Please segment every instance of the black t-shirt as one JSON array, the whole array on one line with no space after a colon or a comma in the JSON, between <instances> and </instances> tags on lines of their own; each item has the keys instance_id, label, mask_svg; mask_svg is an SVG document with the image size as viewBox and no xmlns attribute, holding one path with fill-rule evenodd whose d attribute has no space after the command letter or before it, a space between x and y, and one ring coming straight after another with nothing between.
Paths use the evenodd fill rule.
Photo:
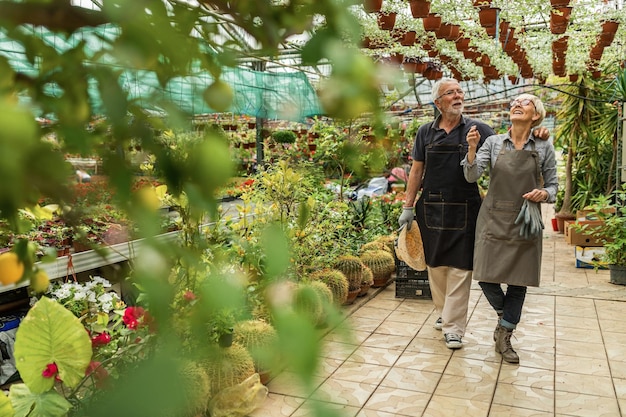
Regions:
<instances>
[{"instance_id":1,"label":"black t-shirt","mask_svg":"<svg viewBox=\"0 0 626 417\"><path fill-rule=\"evenodd\" d=\"M444 130L438 127L441 115L434 122L426 123L419 127L417 131L411 156L416 161L425 161L426 146L432 143L447 145L455 145L462 144L466 154L468 145L466 139L467 134L472 126L476 125L481 137L478 147L482 145L486 138L496 133L489 125L481 121L464 116L462 116L460 122L449 134Z\"/></svg>"}]
</instances>

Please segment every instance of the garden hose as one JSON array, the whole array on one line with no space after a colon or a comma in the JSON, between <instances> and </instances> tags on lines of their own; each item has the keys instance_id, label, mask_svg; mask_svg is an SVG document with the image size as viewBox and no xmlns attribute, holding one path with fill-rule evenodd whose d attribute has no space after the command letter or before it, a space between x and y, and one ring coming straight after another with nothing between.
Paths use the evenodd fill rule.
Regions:
<instances>
[{"instance_id":1,"label":"garden hose","mask_svg":"<svg viewBox=\"0 0 626 417\"><path fill-rule=\"evenodd\" d=\"M525 199L514 224L518 224L522 223L519 234L523 239L529 240L541 235L544 226L539 203L535 203Z\"/></svg>"}]
</instances>

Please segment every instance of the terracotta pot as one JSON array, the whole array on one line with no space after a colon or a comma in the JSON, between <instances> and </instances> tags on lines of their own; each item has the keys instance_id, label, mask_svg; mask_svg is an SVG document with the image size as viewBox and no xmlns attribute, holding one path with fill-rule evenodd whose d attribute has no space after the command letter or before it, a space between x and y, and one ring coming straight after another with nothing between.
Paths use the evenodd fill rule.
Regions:
<instances>
[{"instance_id":1,"label":"terracotta pot","mask_svg":"<svg viewBox=\"0 0 626 417\"><path fill-rule=\"evenodd\" d=\"M555 52L562 52L567 50L568 44L568 36L564 36L552 42L552 51Z\"/></svg>"},{"instance_id":2,"label":"terracotta pot","mask_svg":"<svg viewBox=\"0 0 626 417\"><path fill-rule=\"evenodd\" d=\"M551 221L552 226L553 230L553 231L558 232L558 223L556 218L552 218Z\"/></svg>"},{"instance_id":3,"label":"terracotta pot","mask_svg":"<svg viewBox=\"0 0 626 417\"><path fill-rule=\"evenodd\" d=\"M564 6L562 7L554 8L551 10L550 21L550 29L553 34L561 34L566 31L569 20L571 14L572 6Z\"/></svg>"},{"instance_id":4,"label":"terracotta pot","mask_svg":"<svg viewBox=\"0 0 626 417\"><path fill-rule=\"evenodd\" d=\"M565 220L575 220L575 216L570 214L571 215L556 213L555 217L557 221L557 225L558 233L564 233L564 224Z\"/></svg>"},{"instance_id":5,"label":"terracotta pot","mask_svg":"<svg viewBox=\"0 0 626 417\"><path fill-rule=\"evenodd\" d=\"M410 6L411 13L414 18L420 18L427 17L430 11L430 0L410 0L409 4Z\"/></svg>"},{"instance_id":6,"label":"terracotta pot","mask_svg":"<svg viewBox=\"0 0 626 417\"><path fill-rule=\"evenodd\" d=\"M382 6L383 0L364 0L363 3L363 7L365 11L369 13L378 12L381 10Z\"/></svg>"},{"instance_id":7,"label":"terracotta pot","mask_svg":"<svg viewBox=\"0 0 626 417\"><path fill-rule=\"evenodd\" d=\"M425 30L428 31L434 31L438 29L441 25L441 16L438 15L433 13L429 13L428 16L422 19L423 25Z\"/></svg>"},{"instance_id":8,"label":"terracotta pot","mask_svg":"<svg viewBox=\"0 0 626 417\"><path fill-rule=\"evenodd\" d=\"M345 302L342 303L342 305L348 305L353 304L355 300L359 294L361 290L362 289L358 288L354 290L350 290L348 293L348 296Z\"/></svg>"},{"instance_id":9,"label":"terracotta pot","mask_svg":"<svg viewBox=\"0 0 626 417\"><path fill-rule=\"evenodd\" d=\"M579 76L578 74L570 74L569 77L570 82L572 82L572 83L577 81Z\"/></svg>"},{"instance_id":10,"label":"terracotta pot","mask_svg":"<svg viewBox=\"0 0 626 417\"><path fill-rule=\"evenodd\" d=\"M403 61L402 66L405 72L410 73L416 73L417 71L416 67L417 63L415 62L404 62Z\"/></svg>"},{"instance_id":11,"label":"terracotta pot","mask_svg":"<svg viewBox=\"0 0 626 417\"><path fill-rule=\"evenodd\" d=\"M604 50L604 46L602 45L595 45L590 51L589 55L591 59L596 60L600 60L602 56Z\"/></svg>"},{"instance_id":12,"label":"terracotta pot","mask_svg":"<svg viewBox=\"0 0 626 417\"><path fill-rule=\"evenodd\" d=\"M551 5L553 8L556 7L561 7L568 6L570 2L570 0L550 0Z\"/></svg>"},{"instance_id":13,"label":"terracotta pot","mask_svg":"<svg viewBox=\"0 0 626 417\"><path fill-rule=\"evenodd\" d=\"M462 38L458 38L455 42L456 49L459 51L463 51L468 49L469 45L471 39L466 37L460 37Z\"/></svg>"},{"instance_id":14,"label":"terracotta pot","mask_svg":"<svg viewBox=\"0 0 626 417\"><path fill-rule=\"evenodd\" d=\"M403 62L404 58L404 55L400 53L394 53L390 55L390 59L391 63L399 65Z\"/></svg>"},{"instance_id":15,"label":"terracotta pot","mask_svg":"<svg viewBox=\"0 0 626 417\"><path fill-rule=\"evenodd\" d=\"M409 31L404 34L403 38L400 42L402 46L412 46L415 44L416 40L416 32L414 31Z\"/></svg>"},{"instance_id":16,"label":"terracotta pot","mask_svg":"<svg viewBox=\"0 0 626 417\"><path fill-rule=\"evenodd\" d=\"M385 30L389 31L393 29L394 28L397 14L394 12L393 12L386 14L382 13L378 13L377 18L378 27L382 30Z\"/></svg>"},{"instance_id":17,"label":"terracotta pot","mask_svg":"<svg viewBox=\"0 0 626 417\"><path fill-rule=\"evenodd\" d=\"M479 19L481 26L486 27L496 26L499 16L500 8L494 7L484 7L479 10Z\"/></svg>"},{"instance_id":18,"label":"terracotta pot","mask_svg":"<svg viewBox=\"0 0 626 417\"><path fill-rule=\"evenodd\" d=\"M362 284L359 292L358 297L361 297L366 296L371 286L371 284Z\"/></svg>"}]
</instances>

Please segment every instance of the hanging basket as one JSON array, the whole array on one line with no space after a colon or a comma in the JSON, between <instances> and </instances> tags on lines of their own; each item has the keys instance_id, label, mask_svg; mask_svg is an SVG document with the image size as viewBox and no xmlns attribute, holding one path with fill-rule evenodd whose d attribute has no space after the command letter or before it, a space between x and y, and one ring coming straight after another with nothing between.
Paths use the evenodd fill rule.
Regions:
<instances>
[{"instance_id":1,"label":"hanging basket","mask_svg":"<svg viewBox=\"0 0 626 417\"><path fill-rule=\"evenodd\" d=\"M422 18L427 17L430 11L430 0L410 0L409 4L410 6L411 13L414 18Z\"/></svg>"},{"instance_id":2,"label":"hanging basket","mask_svg":"<svg viewBox=\"0 0 626 417\"><path fill-rule=\"evenodd\" d=\"M423 25L425 30L428 31L436 31L441 25L441 16L438 15L433 13L429 13L428 16L422 19Z\"/></svg>"},{"instance_id":3,"label":"hanging basket","mask_svg":"<svg viewBox=\"0 0 626 417\"><path fill-rule=\"evenodd\" d=\"M371 13L378 12L381 10L382 6L383 0L364 0L363 3L363 7L366 12Z\"/></svg>"},{"instance_id":4,"label":"hanging basket","mask_svg":"<svg viewBox=\"0 0 626 417\"><path fill-rule=\"evenodd\" d=\"M386 30L389 31L393 29L394 28L397 14L394 12L392 12L387 14L383 13L378 13L377 18L378 27L382 30Z\"/></svg>"}]
</instances>

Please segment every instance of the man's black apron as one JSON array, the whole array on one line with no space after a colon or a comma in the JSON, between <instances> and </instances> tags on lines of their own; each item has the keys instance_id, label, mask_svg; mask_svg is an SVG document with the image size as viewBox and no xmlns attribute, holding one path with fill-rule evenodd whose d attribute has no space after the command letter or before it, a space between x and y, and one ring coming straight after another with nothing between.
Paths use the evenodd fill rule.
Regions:
<instances>
[{"instance_id":1,"label":"man's black apron","mask_svg":"<svg viewBox=\"0 0 626 417\"><path fill-rule=\"evenodd\" d=\"M461 134L462 129L457 129L459 138L458 144L448 145L433 143L426 146L425 161L425 170L422 193L416 204L416 217L422 237L427 265L431 267L448 266L466 270L472 270L476 221L481 202L481 198L476 183L469 183L465 180L460 162L465 155Z\"/></svg>"},{"instance_id":2,"label":"man's black apron","mask_svg":"<svg viewBox=\"0 0 626 417\"><path fill-rule=\"evenodd\" d=\"M515 220L523 203L522 195L540 186L540 166L537 153L534 149L534 142L531 141L532 150L507 150L503 147L491 169L489 190L480 211L477 224L476 247L473 278L480 281L525 286L538 286L539 282L542 250L542 236L527 240L520 236L521 223L516 225Z\"/></svg>"}]
</instances>

